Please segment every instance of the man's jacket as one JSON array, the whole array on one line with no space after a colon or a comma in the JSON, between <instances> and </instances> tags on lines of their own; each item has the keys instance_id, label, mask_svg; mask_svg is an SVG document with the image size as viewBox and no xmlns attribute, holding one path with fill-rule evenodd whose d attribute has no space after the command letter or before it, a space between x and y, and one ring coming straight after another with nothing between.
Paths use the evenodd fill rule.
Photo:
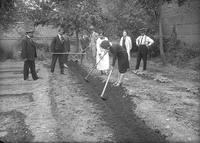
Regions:
<instances>
[{"instance_id":1,"label":"man's jacket","mask_svg":"<svg viewBox=\"0 0 200 143\"><path fill-rule=\"evenodd\" d=\"M21 45L22 47L22 51L21 55L24 60L26 58L28 60L34 61L37 56L36 47L36 43L34 41L33 42L31 38L25 37L22 41Z\"/></svg>"},{"instance_id":2,"label":"man's jacket","mask_svg":"<svg viewBox=\"0 0 200 143\"><path fill-rule=\"evenodd\" d=\"M54 53L58 53L69 52L70 50L70 43L69 39L65 40L67 39L63 39L63 41L60 40L58 36L57 36L52 40L51 47L51 51Z\"/></svg>"}]
</instances>

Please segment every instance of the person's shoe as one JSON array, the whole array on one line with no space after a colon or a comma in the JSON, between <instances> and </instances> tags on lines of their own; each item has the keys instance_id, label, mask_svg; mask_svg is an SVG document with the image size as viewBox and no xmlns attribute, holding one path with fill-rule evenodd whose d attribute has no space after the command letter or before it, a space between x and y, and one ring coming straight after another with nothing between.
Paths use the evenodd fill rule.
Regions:
<instances>
[{"instance_id":1,"label":"person's shoe","mask_svg":"<svg viewBox=\"0 0 200 143\"><path fill-rule=\"evenodd\" d=\"M40 69L36 69L36 73L39 73Z\"/></svg>"},{"instance_id":2,"label":"person's shoe","mask_svg":"<svg viewBox=\"0 0 200 143\"><path fill-rule=\"evenodd\" d=\"M109 75L108 71L105 71L105 75L109 76L107 75Z\"/></svg>"},{"instance_id":3,"label":"person's shoe","mask_svg":"<svg viewBox=\"0 0 200 143\"><path fill-rule=\"evenodd\" d=\"M133 73L137 74L139 72L138 68L137 70L132 70Z\"/></svg>"},{"instance_id":4,"label":"person's shoe","mask_svg":"<svg viewBox=\"0 0 200 143\"><path fill-rule=\"evenodd\" d=\"M32 79L35 80L42 79L39 77L34 78L36 79Z\"/></svg>"},{"instance_id":5,"label":"person's shoe","mask_svg":"<svg viewBox=\"0 0 200 143\"><path fill-rule=\"evenodd\" d=\"M117 87L122 85L123 84L118 82L115 86Z\"/></svg>"},{"instance_id":6,"label":"person's shoe","mask_svg":"<svg viewBox=\"0 0 200 143\"><path fill-rule=\"evenodd\" d=\"M31 79L27 78L28 79L23 79L26 81L31 81Z\"/></svg>"},{"instance_id":7,"label":"person's shoe","mask_svg":"<svg viewBox=\"0 0 200 143\"><path fill-rule=\"evenodd\" d=\"M147 71L145 70L142 71L143 74L147 74Z\"/></svg>"},{"instance_id":8,"label":"person's shoe","mask_svg":"<svg viewBox=\"0 0 200 143\"><path fill-rule=\"evenodd\" d=\"M101 99L105 101L106 99L107 98L101 97Z\"/></svg>"},{"instance_id":9,"label":"person's shoe","mask_svg":"<svg viewBox=\"0 0 200 143\"><path fill-rule=\"evenodd\" d=\"M68 67L65 63L64 66L65 68L69 68Z\"/></svg>"},{"instance_id":10,"label":"person's shoe","mask_svg":"<svg viewBox=\"0 0 200 143\"><path fill-rule=\"evenodd\" d=\"M78 59L75 59L74 62L77 63L79 62Z\"/></svg>"},{"instance_id":11,"label":"person's shoe","mask_svg":"<svg viewBox=\"0 0 200 143\"><path fill-rule=\"evenodd\" d=\"M117 86L115 85L119 82L117 81L112 84L115 86Z\"/></svg>"}]
</instances>

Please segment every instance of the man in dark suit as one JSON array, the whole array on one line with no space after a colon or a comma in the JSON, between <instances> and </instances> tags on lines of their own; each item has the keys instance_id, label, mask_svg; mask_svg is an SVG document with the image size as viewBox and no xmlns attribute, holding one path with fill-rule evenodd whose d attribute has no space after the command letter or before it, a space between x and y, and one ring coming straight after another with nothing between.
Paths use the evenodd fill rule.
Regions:
<instances>
[{"instance_id":1,"label":"man in dark suit","mask_svg":"<svg viewBox=\"0 0 200 143\"><path fill-rule=\"evenodd\" d=\"M86 51L88 55L88 48L89 44L90 40L89 42L89 37L84 33L81 38L80 40L81 44L81 51L82 53L86 53ZM81 65L84 57L84 56L83 54L81 57ZM88 61L88 57L86 57L87 59Z\"/></svg>"},{"instance_id":2,"label":"man in dark suit","mask_svg":"<svg viewBox=\"0 0 200 143\"><path fill-rule=\"evenodd\" d=\"M64 74L64 67L66 67L68 66L64 64L64 61L65 59L67 63L67 61L68 55L66 54L59 54L60 53L69 52L70 50L70 42L68 38L67 40L63 37L64 33L64 29L60 28L62 29L59 29L59 33L58 34L53 40L51 44L51 50L54 54L52 56L51 69L51 73L55 72L54 71L57 59L59 60L60 72L62 74ZM58 54L56 54L57 52Z\"/></svg>"},{"instance_id":3,"label":"man in dark suit","mask_svg":"<svg viewBox=\"0 0 200 143\"><path fill-rule=\"evenodd\" d=\"M35 58L37 57L36 46L37 46L35 42L32 39L34 31L32 30L28 30L30 31L26 31L26 35L24 39L23 38L21 45L22 43L22 57L24 60L24 68L23 70L24 80L28 80L29 73L29 69L30 69L32 76L33 80L37 80L38 78L37 74L35 70Z\"/></svg>"}]
</instances>

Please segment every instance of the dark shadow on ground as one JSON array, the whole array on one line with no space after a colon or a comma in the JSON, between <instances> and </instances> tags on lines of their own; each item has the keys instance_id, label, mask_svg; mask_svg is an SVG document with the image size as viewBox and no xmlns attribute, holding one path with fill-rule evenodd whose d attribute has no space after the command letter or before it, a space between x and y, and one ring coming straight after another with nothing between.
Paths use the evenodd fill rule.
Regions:
<instances>
[{"instance_id":1,"label":"dark shadow on ground","mask_svg":"<svg viewBox=\"0 0 200 143\"><path fill-rule=\"evenodd\" d=\"M34 137L29 129L29 127L25 124L25 120L26 116L22 113L18 111L14 110L7 112L2 112L0 113L0 117L1 125L3 125L3 128L0 129L1 132L3 132L7 133L7 135L2 137L0 137L0 142L8 143L12 142L21 143L26 142L30 142L32 141Z\"/></svg>"},{"instance_id":2,"label":"dark shadow on ground","mask_svg":"<svg viewBox=\"0 0 200 143\"><path fill-rule=\"evenodd\" d=\"M74 62L70 61L68 64L70 68L72 74L76 75L80 81L84 84L86 91L90 94L88 94L91 98L95 104L99 105L104 104L110 111L111 116L106 116L106 115L102 117L111 127L112 128L114 128L114 138L116 138L118 143L119 142L133 142L134 140L134 135L138 135L136 136L139 137L139 142L146 143L162 143L167 142L164 136L162 136L158 130L155 130L155 131L151 129L145 125L144 121L140 120L134 113L136 106L127 95L126 98L123 98L126 93L125 89L122 87L114 87L109 83L108 85L105 93L106 101L104 101L100 99L100 95L104 86L104 84L100 78L91 76L89 78L89 83L84 81L84 78L87 74L86 70L85 70L78 64ZM113 118L118 122L122 123L124 127L131 131L133 135L133 137L121 137L120 134L120 128L115 128L112 117Z\"/></svg>"}]
</instances>

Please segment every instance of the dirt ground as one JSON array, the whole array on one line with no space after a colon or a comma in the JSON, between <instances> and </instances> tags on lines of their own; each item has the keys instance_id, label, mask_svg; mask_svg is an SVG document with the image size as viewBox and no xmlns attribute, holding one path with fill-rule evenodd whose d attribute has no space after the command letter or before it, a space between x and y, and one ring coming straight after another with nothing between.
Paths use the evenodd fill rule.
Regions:
<instances>
[{"instance_id":1,"label":"dirt ground","mask_svg":"<svg viewBox=\"0 0 200 143\"><path fill-rule=\"evenodd\" d=\"M99 96L102 90L106 76L101 76L99 72L95 71L89 79L90 83L86 83L83 79L92 65L85 62L83 66L74 62L69 62L69 68L65 70L66 75L60 75L58 64L54 74L50 74L49 69L49 61L37 62L38 75L43 79L36 80L24 81L22 77L22 71L23 63L19 61L7 61L0 64L0 141L7 142L102 142L142 142L146 143L175 142L198 142L199 138L199 77L198 73L194 71L178 69L172 66L163 67L161 64L149 63L148 72L145 74L135 74L130 71L126 75L124 84L120 87L113 87L112 84L116 79L117 73L116 68L112 75L111 80L105 93L106 101L101 100ZM130 63L133 68L135 63Z\"/></svg>"},{"instance_id":2,"label":"dirt ground","mask_svg":"<svg viewBox=\"0 0 200 143\"><path fill-rule=\"evenodd\" d=\"M140 119L144 121L146 125L165 136L169 142L198 142L200 130L199 121L200 109L199 111L200 81L200 76L198 71L195 71L186 67L180 69L174 66L170 65L164 66L156 60L153 61L151 60L148 61L148 69L146 73L143 73L140 68L140 72L136 73L135 74L134 70L136 63L136 59L132 58L130 63L131 69L126 73L124 82L122 86L126 89L126 94L121 96L124 98L129 100L137 106L131 110L140 118ZM114 72L111 77L111 83L116 81L117 75L117 66ZM95 72L93 76L98 76L104 80L107 78L105 77L101 77L99 72ZM93 65L87 64L83 64L87 67L91 67ZM140 67L142 69L142 62Z\"/></svg>"}]
</instances>

